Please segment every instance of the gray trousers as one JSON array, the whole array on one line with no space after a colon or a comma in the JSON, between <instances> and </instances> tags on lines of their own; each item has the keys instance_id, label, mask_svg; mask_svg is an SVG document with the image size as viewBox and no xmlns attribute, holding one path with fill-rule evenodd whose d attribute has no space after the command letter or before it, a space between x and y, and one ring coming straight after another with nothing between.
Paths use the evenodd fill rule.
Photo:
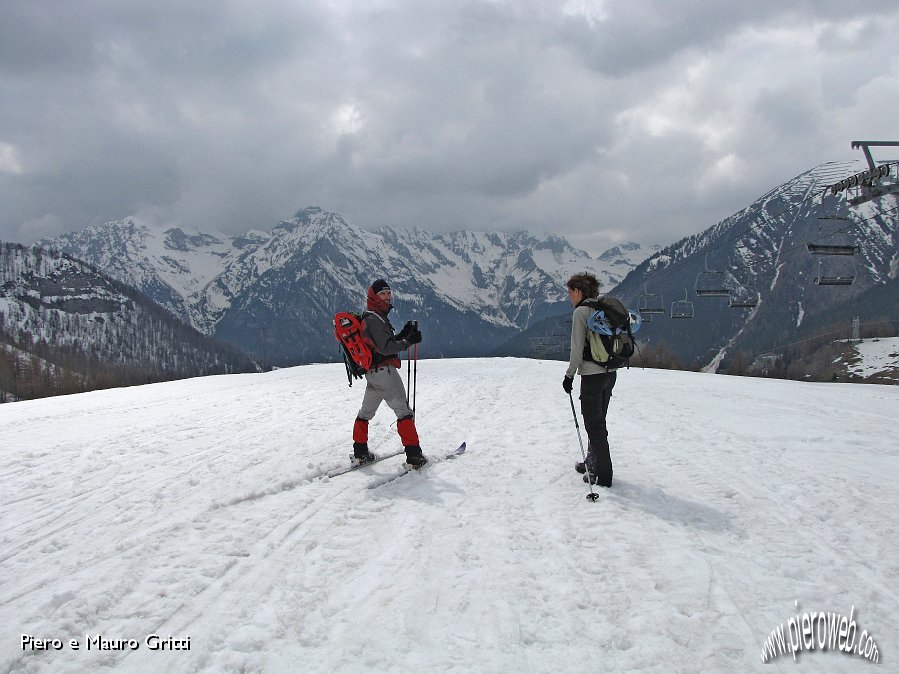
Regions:
<instances>
[{"instance_id":1,"label":"gray trousers","mask_svg":"<svg viewBox=\"0 0 899 674\"><path fill-rule=\"evenodd\" d=\"M394 412L398 419L412 417L413 413L406 400L406 394L401 375L393 365L387 365L366 374L367 384L361 407L356 418L368 421L374 417L382 401L386 403Z\"/></svg>"}]
</instances>

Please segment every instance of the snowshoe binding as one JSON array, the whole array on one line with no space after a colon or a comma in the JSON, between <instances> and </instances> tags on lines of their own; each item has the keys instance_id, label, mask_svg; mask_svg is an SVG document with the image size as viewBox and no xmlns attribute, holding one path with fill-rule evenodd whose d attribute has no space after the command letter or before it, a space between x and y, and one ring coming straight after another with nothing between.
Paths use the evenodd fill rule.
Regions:
<instances>
[{"instance_id":1,"label":"snowshoe binding","mask_svg":"<svg viewBox=\"0 0 899 674\"><path fill-rule=\"evenodd\" d=\"M377 457L369 451L367 443L354 443L354 451L353 455L350 455L351 463L355 466L361 466L375 461Z\"/></svg>"},{"instance_id":2,"label":"snowshoe binding","mask_svg":"<svg viewBox=\"0 0 899 674\"><path fill-rule=\"evenodd\" d=\"M419 469L427 463L428 461L427 457L423 456L421 448L418 446L408 446L405 448L406 454L406 465L415 470Z\"/></svg>"}]
</instances>

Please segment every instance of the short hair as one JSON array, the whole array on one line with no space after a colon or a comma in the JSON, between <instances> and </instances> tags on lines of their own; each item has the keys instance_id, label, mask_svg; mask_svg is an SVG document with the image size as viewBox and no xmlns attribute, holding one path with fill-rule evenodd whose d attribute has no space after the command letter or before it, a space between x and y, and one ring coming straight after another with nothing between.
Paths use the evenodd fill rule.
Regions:
<instances>
[{"instance_id":1,"label":"short hair","mask_svg":"<svg viewBox=\"0 0 899 674\"><path fill-rule=\"evenodd\" d=\"M592 274L586 272L577 274L570 277L566 284L567 287L572 290L580 290L584 293L584 297L594 297L599 296L600 284L597 278Z\"/></svg>"}]
</instances>

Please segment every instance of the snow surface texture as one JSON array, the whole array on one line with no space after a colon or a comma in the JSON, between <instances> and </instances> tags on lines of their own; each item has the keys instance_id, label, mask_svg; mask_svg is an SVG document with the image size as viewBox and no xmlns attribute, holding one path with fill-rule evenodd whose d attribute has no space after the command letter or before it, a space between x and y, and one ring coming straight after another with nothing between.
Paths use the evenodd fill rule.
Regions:
<instances>
[{"instance_id":1,"label":"snow surface texture","mask_svg":"<svg viewBox=\"0 0 899 674\"><path fill-rule=\"evenodd\" d=\"M849 371L861 377L869 377L873 375L886 374L899 370L899 338L882 338L877 340L867 339L855 345L855 350L859 360L848 367ZM899 378L894 373L891 377L899 382Z\"/></svg>"},{"instance_id":2,"label":"snow surface texture","mask_svg":"<svg viewBox=\"0 0 899 674\"><path fill-rule=\"evenodd\" d=\"M899 416L899 388L875 385L820 384L638 369L620 372L609 415L616 483L593 504L573 464L581 456L568 399L560 387L564 363L513 359L424 360L419 363L418 424L425 452L438 455L467 439L468 453L373 489L365 488L399 471L399 457L330 480L319 477L348 460L351 427L364 387L346 388L342 365L310 365L261 374L208 377L0 406L0 492L3 523L0 553L0 672L156 671L333 672L859 671L866 661L840 652L812 652L761 664L762 644L772 630L801 611L827 611L853 617L877 642L885 669L893 670L899 622L899 560L896 420ZM370 426L375 452L399 448L391 413L384 407ZM139 640L137 651L85 651L85 636ZM151 652L143 641L150 634L190 640L190 651ZM21 634L64 641L60 651L22 650ZM80 652L69 649L69 638L83 643Z\"/></svg>"}]
</instances>

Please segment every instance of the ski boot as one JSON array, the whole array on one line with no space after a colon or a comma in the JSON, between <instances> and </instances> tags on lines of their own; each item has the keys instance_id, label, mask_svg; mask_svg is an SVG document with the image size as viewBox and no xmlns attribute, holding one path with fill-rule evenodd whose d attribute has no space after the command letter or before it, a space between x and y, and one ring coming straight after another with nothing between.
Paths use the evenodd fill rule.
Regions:
<instances>
[{"instance_id":1,"label":"ski boot","mask_svg":"<svg viewBox=\"0 0 899 674\"><path fill-rule=\"evenodd\" d=\"M588 475L584 473L583 478L583 482L608 488L610 488L612 483L610 478L608 481L603 481L597 476L593 474Z\"/></svg>"},{"instance_id":2,"label":"ski boot","mask_svg":"<svg viewBox=\"0 0 899 674\"><path fill-rule=\"evenodd\" d=\"M356 466L360 466L375 461L377 457L369 451L367 443L355 443L354 441L353 446L354 453L350 457L352 463Z\"/></svg>"},{"instance_id":3,"label":"ski boot","mask_svg":"<svg viewBox=\"0 0 899 674\"><path fill-rule=\"evenodd\" d=\"M405 447L406 457L406 464L411 468L416 470L419 469L429 461L422 453L421 446L413 445Z\"/></svg>"}]
</instances>

